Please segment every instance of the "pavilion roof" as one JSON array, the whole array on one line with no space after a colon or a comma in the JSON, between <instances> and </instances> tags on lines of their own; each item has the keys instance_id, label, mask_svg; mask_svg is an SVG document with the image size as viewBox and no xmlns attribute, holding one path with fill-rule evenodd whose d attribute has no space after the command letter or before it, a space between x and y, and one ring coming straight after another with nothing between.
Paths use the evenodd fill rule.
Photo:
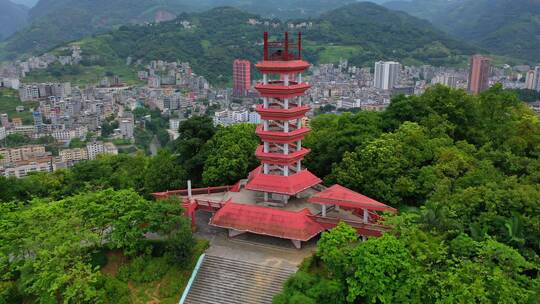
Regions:
<instances>
[{"instance_id":1,"label":"pavilion roof","mask_svg":"<svg viewBox=\"0 0 540 304\"><path fill-rule=\"evenodd\" d=\"M309 202L313 203L333 205L343 206L344 207L358 209L366 209L374 211L383 211L396 212L396 209L347 188L336 184L312 196L309 200Z\"/></svg>"},{"instance_id":2,"label":"pavilion roof","mask_svg":"<svg viewBox=\"0 0 540 304\"><path fill-rule=\"evenodd\" d=\"M326 229L310 217L311 213L308 209L297 211L290 211L261 206L238 204L230 200L211 218L210 224L218 227L240 231L294 240L307 241Z\"/></svg>"}]
</instances>

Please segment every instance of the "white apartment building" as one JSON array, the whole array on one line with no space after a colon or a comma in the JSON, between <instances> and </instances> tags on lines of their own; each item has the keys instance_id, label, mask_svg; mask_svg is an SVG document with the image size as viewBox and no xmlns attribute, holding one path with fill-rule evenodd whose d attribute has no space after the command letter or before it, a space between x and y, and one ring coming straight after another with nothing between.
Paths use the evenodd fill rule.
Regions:
<instances>
[{"instance_id":1,"label":"white apartment building","mask_svg":"<svg viewBox=\"0 0 540 304\"><path fill-rule=\"evenodd\" d=\"M180 124L181 120L176 118L171 118L169 121L169 129L174 131L178 131L179 129Z\"/></svg>"},{"instance_id":2,"label":"white apartment building","mask_svg":"<svg viewBox=\"0 0 540 304\"><path fill-rule=\"evenodd\" d=\"M221 111L215 112L213 120L215 125L229 125L237 123L243 123L247 122L252 123L260 123L260 115L255 112L250 112L247 110L234 111L228 110Z\"/></svg>"},{"instance_id":3,"label":"white apartment building","mask_svg":"<svg viewBox=\"0 0 540 304\"><path fill-rule=\"evenodd\" d=\"M535 67L534 72L533 84L532 89L538 91L540 91L540 66L536 66L538 67Z\"/></svg>"},{"instance_id":4,"label":"white apartment building","mask_svg":"<svg viewBox=\"0 0 540 304\"><path fill-rule=\"evenodd\" d=\"M6 138L7 137L7 133L5 127L1 127L0 125L0 140L2 140Z\"/></svg>"},{"instance_id":5,"label":"white apartment building","mask_svg":"<svg viewBox=\"0 0 540 304\"><path fill-rule=\"evenodd\" d=\"M96 159L98 155L103 154L109 154L116 155L118 154L118 150L114 144L110 143L97 142L87 143L87 149L88 159L92 160Z\"/></svg>"},{"instance_id":6,"label":"white apartment building","mask_svg":"<svg viewBox=\"0 0 540 304\"><path fill-rule=\"evenodd\" d=\"M130 118L122 118L119 124L119 128L123 138L126 139L133 139L134 137L134 123L132 119Z\"/></svg>"},{"instance_id":7,"label":"white apartment building","mask_svg":"<svg viewBox=\"0 0 540 304\"><path fill-rule=\"evenodd\" d=\"M449 74L441 74L436 76L431 80L432 84L441 84L447 86L451 88L457 88L457 77L453 75Z\"/></svg>"},{"instance_id":8,"label":"white apartment building","mask_svg":"<svg viewBox=\"0 0 540 304\"><path fill-rule=\"evenodd\" d=\"M374 87L383 90L390 90L398 83L401 66L400 63L391 61L388 62L380 61L375 63Z\"/></svg>"},{"instance_id":9,"label":"white apartment building","mask_svg":"<svg viewBox=\"0 0 540 304\"><path fill-rule=\"evenodd\" d=\"M22 125L18 126L14 126L9 130L7 131L7 135L14 134L20 134L29 137L33 137L36 133L36 127L32 125Z\"/></svg>"},{"instance_id":10,"label":"white apartment building","mask_svg":"<svg viewBox=\"0 0 540 304\"><path fill-rule=\"evenodd\" d=\"M29 174L35 172L52 172L51 165L52 157L47 157L49 158L38 159L30 161L24 161L18 162L11 166L4 168L4 177L12 177L21 178L25 177Z\"/></svg>"}]
</instances>

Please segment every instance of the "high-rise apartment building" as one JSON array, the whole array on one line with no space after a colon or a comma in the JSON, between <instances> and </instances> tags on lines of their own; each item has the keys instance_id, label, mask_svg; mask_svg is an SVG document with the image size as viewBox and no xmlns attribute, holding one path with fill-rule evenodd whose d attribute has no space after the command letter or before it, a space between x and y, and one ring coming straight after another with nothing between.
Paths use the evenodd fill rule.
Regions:
<instances>
[{"instance_id":1,"label":"high-rise apartment building","mask_svg":"<svg viewBox=\"0 0 540 304\"><path fill-rule=\"evenodd\" d=\"M434 77L431 82L433 84L441 84L452 88L456 88L458 80L456 76L451 74L445 73L446 74L441 74Z\"/></svg>"},{"instance_id":2,"label":"high-rise apartment building","mask_svg":"<svg viewBox=\"0 0 540 304\"><path fill-rule=\"evenodd\" d=\"M534 75L532 83L532 85L531 89L533 90L540 91L540 66L536 66L534 70Z\"/></svg>"},{"instance_id":3,"label":"high-rise apartment building","mask_svg":"<svg viewBox=\"0 0 540 304\"><path fill-rule=\"evenodd\" d=\"M124 139L128 139L130 140L134 138L134 122L132 118L122 118L119 124L119 128Z\"/></svg>"},{"instance_id":4,"label":"high-rise apartment building","mask_svg":"<svg viewBox=\"0 0 540 304\"><path fill-rule=\"evenodd\" d=\"M391 62L393 61L387 62L380 61L375 63L374 87L383 90L391 90L397 83L399 79L400 68L400 64L397 62Z\"/></svg>"},{"instance_id":5,"label":"high-rise apartment building","mask_svg":"<svg viewBox=\"0 0 540 304\"><path fill-rule=\"evenodd\" d=\"M5 129L9 129L10 127L9 119L8 114L3 113L5 114L0 114L0 120L1 126L5 128Z\"/></svg>"},{"instance_id":6,"label":"high-rise apartment building","mask_svg":"<svg viewBox=\"0 0 540 304\"><path fill-rule=\"evenodd\" d=\"M33 113L34 125L39 133L40 132L41 132L43 124L43 120L42 113L37 111L34 111Z\"/></svg>"},{"instance_id":7,"label":"high-rise apartment building","mask_svg":"<svg viewBox=\"0 0 540 304\"><path fill-rule=\"evenodd\" d=\"M535 82L535 70L531 70L526 73L525 82L525 88L531 90L535 89L534 88Z\"/></svg>"},{"instance_id":8,"label":"high-rise apartment building","mask_svg":"<svg viewBox=\"0 0 540 304\"><path fill-rule=\"evenodd\" d=\"M475 55L471 57L470 66L469 78L468 85L468 90L471 94L476 95L488 89L489 87L490 59L481 55Z\"/></svg>"},{"instance_id":9,"label":"high-rise apartment building","mask_svg":"<svg viewBox=\"0 0 540 304\"><path fill-rule=\"evenodd\" d=\"M250 89L251 83L250 63L248 60L244 60L236 59L233 63L233 96L238 97L246 96Z\"/></svg>"}]
</instances>

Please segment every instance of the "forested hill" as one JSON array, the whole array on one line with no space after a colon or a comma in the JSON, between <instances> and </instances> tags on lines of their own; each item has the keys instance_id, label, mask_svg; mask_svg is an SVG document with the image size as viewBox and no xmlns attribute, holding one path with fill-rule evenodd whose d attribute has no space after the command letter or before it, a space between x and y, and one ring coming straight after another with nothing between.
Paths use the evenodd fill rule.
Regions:
<instances>
[{"instance_id":1,"label":"forested hill","mask_svg":"<svg viewBox=\"0 0 540 304\"><path fill-rule=\"evenodd\" d=\"M388 8L404 11L412 15L429 20L436 26L459 38L476 44L497 54L526 59L537 63L540 50L540 1L532 0L456 0L452 1L442 0L414 0L412 1L394 1L384 4Z\"/></svg>"},{"instance_id":2,"label":"forested hill","mask_svg":"<svg viewBox=\"0 0 540 304\"><path fill-rule=\"evenodd\" d=\"M231 7L222 7L201 13L181 14L176 20L157 24L123 26L114 31L85 39L75 43L80 44L86 58L93 58L93 61L85 60L85 65L111 65L115 62L124 62L129 55L133 59L146 61L158 59L172 61L179 60L191 62L195 72L209 78L214 83L227 82L230 75L230 64L236 58L245 58L255 61L261 58L261 49L262 32L267 30L277 34L288 29L287 23L276 20L269 20ZM318 18L292 21L296 26L295 30L302 31L306 40L304 44L306 57L314 63L336 61L343 57L358 65L369 64L379 59L398 60L408 64L427 63L437 65L462 63L465 55L471 54L474 50L466 45L450 38L426 22L399 12L394 12L372 3L354 3L327 13Z\"/></svg>"},{"instance_id":3,"label":"forested hill","mask_svg":"<svg viewBox=\"0 0 540 304\"><path fill-rule=\"evenodd\" d=\"M22 5L16 4L8 0L0 0L0 41L7 37L16 31L21 28L26 24L28 12L28 8Z\"/></svg>"},{"instance_id":4,"label":"forested hill","mask_svg":"<svg viewBox=\"0 0 540 304\"><path fill-rule=\"evenodd\" d=\"M11 37L4 45L0 45L0 59L11 59L23 53L31 53L42 52L69 41L80 39L88 35L103 32L127 24L161 21L173 19L176 15L185 12L203 11L220 6L233 6L249 12L260 14L268 17L293 18L317 16L324 12L356 0L292 0L288 1L274 0L259 1L255 0L116 0L41 0L29 12L31 25Z\"/></svg>"}]
</instances>

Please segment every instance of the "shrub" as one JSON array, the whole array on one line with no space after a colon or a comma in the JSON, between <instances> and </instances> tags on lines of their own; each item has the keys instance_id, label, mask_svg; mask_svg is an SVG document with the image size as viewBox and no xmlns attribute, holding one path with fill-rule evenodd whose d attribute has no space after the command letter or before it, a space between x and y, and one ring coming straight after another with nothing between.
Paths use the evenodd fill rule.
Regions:
<instances>
[{"instance_id":1,"label":"shrub","mask_svg":"<svg viewBox=\"0 0 540 304\"><path fill-rule=\"evenodd\" d=\"M131 281L139 283L151 282L156 281L162 278L167 272L169 268L167 258L163 257L157 258L153 258L149 256L140 256L133 259L129 264L122 266L119 270L118 279L119 279L125 282Z\"/></svg>"},{"instance_id":2,"label":"shrub","mask_svg":"<svg viewBox=\"0 0 540 304\"><path fill-rule=\"evenodd\" d=\"M97 267L101 268L105 266L106 265L108 261L105 249L99 249L91 254L91 264L93 268Z\"/></svg>"},{"instance_id":3,"label":"shrub","mask_svg":"<svg viewBox=\"0 0 540 304\"><path fill-rule=\"evenodd\" d=\"M16 283L12 281L6 281L4 282L0 281L0 304L5 304L18 303L22 302L22 298L18 290Z\"/></svg>"},{"instance_id":4,"label":"shrub","mask_svg":"<svg viewBox=\"0 0 540 304\"><path fill-rule=\"evenodd\" d=\"M107 276L103 276L100 278L100 282L102 285L102 289L104 293L104 302L112 304L130 304L130 292L129 288L127 284L115 278Z\"/></svg>"}]
</instances>

